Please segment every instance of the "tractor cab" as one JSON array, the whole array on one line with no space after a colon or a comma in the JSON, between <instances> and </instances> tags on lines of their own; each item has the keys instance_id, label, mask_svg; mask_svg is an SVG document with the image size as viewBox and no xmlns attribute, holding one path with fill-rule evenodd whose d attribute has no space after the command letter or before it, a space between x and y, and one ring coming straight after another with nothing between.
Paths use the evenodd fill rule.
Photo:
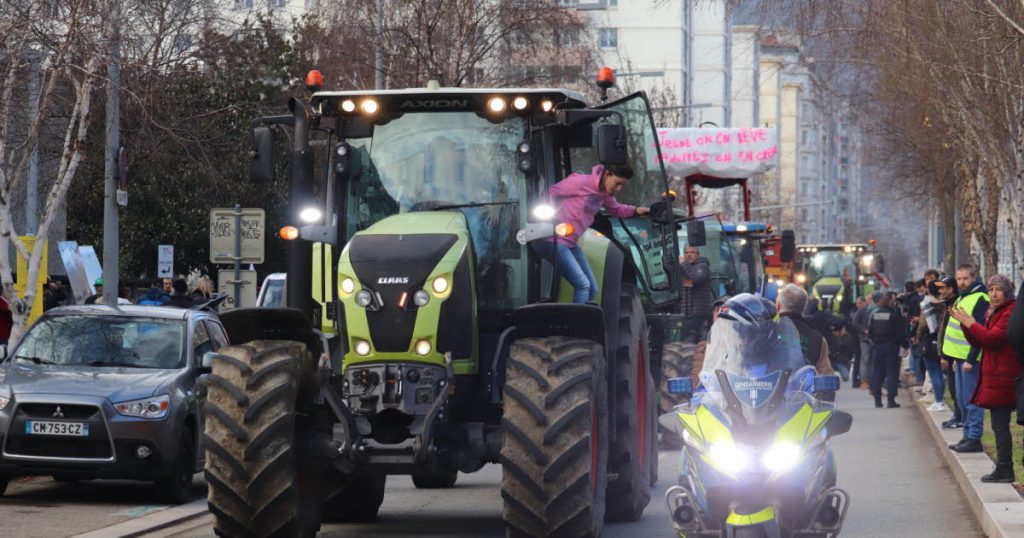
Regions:
<instances>
[{"instance_id":1,"label":"tractor cab","mask_svg":"<svg viewBox=\"0 0 1024 538\"><path fill-rule=\"evenodd\" d=\"M810 295L818 299L820 308L838 315L844 315L852 309L857 297L869 295L879 287L884 266L883 258L876 252L873 244L855 244L842 244L801 245L797 248L798 256L798 271L795 277L797 283L806 287Z\"/></svg>"}]
</instances>

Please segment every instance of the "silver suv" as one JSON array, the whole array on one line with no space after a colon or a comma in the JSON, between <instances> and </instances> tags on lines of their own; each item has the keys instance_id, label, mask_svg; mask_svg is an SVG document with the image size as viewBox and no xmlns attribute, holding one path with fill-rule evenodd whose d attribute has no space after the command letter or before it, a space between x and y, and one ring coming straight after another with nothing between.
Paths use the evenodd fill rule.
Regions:
<instances>
[{"instance_id":1,"label":"silver suv","mask_svg":"<svg viewBox=\"0 0 1024 538\"><path fill-rule=\"evenodd\" d=\"M158 306L123 306L116 308L93 305L58 308L45 313L30 329L17 347L10 350L0 368L0 495L11 478L28 475L51 475L58 480L109 478L157 481L169 502L180 503L190 500L193 474L203 467L199 433L203 431L201 403L206 391L197 380L206 370L200 365L204 354L229 344L225 330L213 312Z\"/></svg>"}]
</instances>

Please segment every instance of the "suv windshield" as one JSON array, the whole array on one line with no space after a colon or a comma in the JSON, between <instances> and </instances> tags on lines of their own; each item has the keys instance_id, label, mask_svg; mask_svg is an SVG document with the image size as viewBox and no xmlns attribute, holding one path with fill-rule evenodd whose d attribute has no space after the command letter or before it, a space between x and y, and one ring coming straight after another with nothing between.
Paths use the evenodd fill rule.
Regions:
<instances>
[{"instance_id":1,"label":"suv windshield","mask_svg":"<svg viewBox=\"0 0 1024 538\"><path fill-rule=\"evenodd\" d=\"M184 363L184 347L185 323L181 320L172 320L74 315L62 315L42 319L31 328L13 356L14 360L44 364L107 367L124 367L165 369L180 368Z\"/></svg>"}]
</instances>

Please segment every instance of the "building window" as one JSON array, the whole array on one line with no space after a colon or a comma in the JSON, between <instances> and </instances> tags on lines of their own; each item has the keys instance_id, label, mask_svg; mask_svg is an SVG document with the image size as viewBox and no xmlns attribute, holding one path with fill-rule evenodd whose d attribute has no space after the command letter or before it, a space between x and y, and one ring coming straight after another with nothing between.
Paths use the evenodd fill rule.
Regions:
<instances>
[{"instance_id":1,"label":"building window","mask_svg":"<svg viewBox=\"0 0 1024 538\"><path fill-rule=\"evenodd\" d=\"M618 0L608 0L607 4L608 4L609 7L617 7L618 5Z\"/></svg>"},{"instance_id":2,"label":"building window","mask_svg":"<svg viewBox=\"0 0 1024 538\"><path fill-rule=\"evenodd\" d=\"M599 30L599 48L612 49L617 48L618 44L617 33L617 29L613 28L603 28Z\"/></svg>"},{"instance_id":3,"label":"building window","mask_svg":"<svg viewBox=\"0 0 1024 538\"><path fill-rule=\"evenodd\" d=\"M286 6L288 0L269 0L268 5L272 8L282 8Z\"/></svg>"},{"instance_id":4,"label":"building window","mask_svg":"<svg viewBox=\"0 0 1024 538\"><path fill-rule=\"evenodd\" d=\"M562 29L560 30L555 30L555 46L562 48L569 48L579 46L579 32L575 29Z\"/></svg>"}]
</instances>

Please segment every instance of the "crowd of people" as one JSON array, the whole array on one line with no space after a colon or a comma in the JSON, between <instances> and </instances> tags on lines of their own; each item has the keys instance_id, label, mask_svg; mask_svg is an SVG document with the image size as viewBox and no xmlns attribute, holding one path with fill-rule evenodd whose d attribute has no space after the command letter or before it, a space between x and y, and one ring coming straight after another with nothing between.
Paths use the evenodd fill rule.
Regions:
<instances>
[{"instance_id":1,"label":"crowd of people","mask_svg":"<svg viewBox=\"0 0 1024 538\"><path fill-rule=\"evenodd\" d=\"M1017 410L1017 422L1024 425L1024 385L1021 380L1024 348L1024 286L1015 292L1012 279L998 273L982 281L974 264L961 264L950 277L931 268L919 280L906 283L904 293L878 292L858 299L850 318L850 326L859 340L855 362L853 386L870 389L877 407L882 407L882 394L887 397L889 407L899 407L896 397L900 383L902 358L908 358L909 368L902 374L905 387L918 387L916 391L931 412L951 412L951 418L942 423L943 428L962 430L962 440L949 446L950 450L963 453L981 452L985 409L989 411L997 455L995 469L981 480L985 482L1014 482L1010 425L1011 414Z\"/></svg>"},{"instance_id":2,"label":"crowd of people","mask_svg":"<svg viewBox=\"0 0 1024 538\"><path fill-rule=\"evenodd\" d=\"M210 301L214 294L213 280L205 276L200 276L191 287L185 278L155 278L150 280L148 289L141 295L133 296L128 287L122 287L117 299L119 304L131 304L180 307L189 308ZM46 311L59 306L71 304L66 288L57 280L51 278L44 288L43 306ZM84 304L103 304L105 300L105 290L104 281L102 276L94 281L95 292L84 300Z\"/></svg>"}]
</instances>

